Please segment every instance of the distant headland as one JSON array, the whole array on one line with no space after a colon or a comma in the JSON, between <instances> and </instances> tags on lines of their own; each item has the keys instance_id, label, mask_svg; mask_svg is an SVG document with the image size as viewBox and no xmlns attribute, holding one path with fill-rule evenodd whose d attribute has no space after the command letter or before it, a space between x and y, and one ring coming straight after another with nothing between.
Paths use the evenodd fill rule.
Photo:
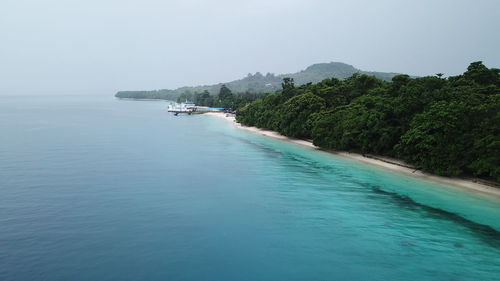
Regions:
<instances>
[{"instance_id":1,"label":"distant headland","mask_svg":"<svg viewBox=\"0 0 500 281\"><path fill-rule=\"evenodd\" d=\"M175 100L182 95L188 96L206 91L212 95L219 93L223 84L234 93L271 93L281 89L281 85L283 78L292 78L296 85L303 85L309 83L316 83L328 78L346 79L356 73L371 75L383 80L389 81L400 73L383 72L365 71L358 69L351 65L339 62L331 62L329 63L322 63L314 64L301 71L294 73L276 75L272 73L268 73L264 75L259 72L252 74L249 73L246 77L236 80L212 85L194 86L188 86L175 89L148 90L130 91L118 91L115 96L119 98L152 99L156 99Z\"/></svg>"}]
</instances>

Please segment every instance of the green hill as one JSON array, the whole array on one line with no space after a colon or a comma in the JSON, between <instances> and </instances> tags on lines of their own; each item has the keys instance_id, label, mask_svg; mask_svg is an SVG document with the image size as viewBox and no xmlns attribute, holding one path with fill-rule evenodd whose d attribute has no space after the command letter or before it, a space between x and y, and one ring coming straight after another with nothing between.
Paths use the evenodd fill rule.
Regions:
<instances>
[{"instance_id":1,"label":"green hill","mask_svg":"<svg viewBox=\"0 0 500 281\"><path fill-rule=\"evenodd\" d=\"M119 91L115 96L121 98L154 99L163 99L174 100L184 93L189 94L200 93L206 90L211 94L217 94L224 83L233 93L243 93L247 92L256 93L270 93L281 89L282 79L286 77L293 78L296 85L301 85L309 83L316 83L328 78L335 78L344 79L349 77L356 73L372 75L380 79L390 81L392 77L399 73L373 72L363 71L344 63L334 62L311 65L304 70L295 73L275 75L271 73L264 75L259 72L253 74L249 74L245 77L241 79L229 82L212 85L189 87L183 87L172 90L167 89L147 91Z\"/></svg>"}]
</instances>

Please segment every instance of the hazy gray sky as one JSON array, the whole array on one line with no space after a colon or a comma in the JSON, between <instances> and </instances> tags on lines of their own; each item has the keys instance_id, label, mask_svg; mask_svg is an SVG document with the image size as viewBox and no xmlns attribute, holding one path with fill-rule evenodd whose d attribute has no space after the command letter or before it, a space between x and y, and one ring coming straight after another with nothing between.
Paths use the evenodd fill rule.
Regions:
<instances>
[{"instance_id":1,"label":"hazy gray sky","mask_svg":"<svg viewBox=\"0 0 500 281\"><path fill-rule=\"evenodd\" d=\"M488 67L500 67L500 1L494 0L411 0L348 1L334 0L257 0L253 1L223 0L80 0L0 0L0 94L37 93L112 93L117 90L175 88L180 86L206 84L233 80L252 72L290 73L303 69L313 63L335 61L345 62L364 70L391 71L419 75L426 75L441 72L450 75L462 73L470 62L482 59Z\"/></svg>"}]
</instances>

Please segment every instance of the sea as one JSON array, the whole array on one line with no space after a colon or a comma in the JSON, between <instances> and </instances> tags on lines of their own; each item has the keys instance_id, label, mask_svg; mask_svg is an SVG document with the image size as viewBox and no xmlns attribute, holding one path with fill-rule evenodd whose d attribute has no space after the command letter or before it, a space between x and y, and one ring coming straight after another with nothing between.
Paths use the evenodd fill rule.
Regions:
<instances>
[{"instance_id":1,"label":"sea","mask_svg":"<svg viewBox=\"0 0 500 281\"><path fill-rule=\"evenodd\" d=\"M500 200L493 197L407 176L312 149L238 129L228 121L209 115L170 115L165 101L116 100L111 93L99 95L42 95L0 96L0 281L32 280L215 280L500 280Z\"/></svg>"}]
</instances>

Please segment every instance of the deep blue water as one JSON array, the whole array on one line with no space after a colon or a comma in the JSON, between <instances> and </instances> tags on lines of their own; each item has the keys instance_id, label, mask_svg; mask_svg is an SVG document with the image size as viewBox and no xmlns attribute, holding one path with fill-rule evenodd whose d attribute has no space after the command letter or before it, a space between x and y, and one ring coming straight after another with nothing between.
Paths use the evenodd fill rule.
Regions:
<instances>
[{"instance_id":1,"label":"deep blue water","mask_svg":"<svg viewBox=\"0 0 500 281\"><path fill-rule=\"evenodd\" d=\"M500 200L400 175L319 152L235 129L226 121L210 116L174 116L167 114L165 102L118 100L104 96L55 96L7 97L0 97L0 280L500 280Z\"/></svg>"}]
</instances>

